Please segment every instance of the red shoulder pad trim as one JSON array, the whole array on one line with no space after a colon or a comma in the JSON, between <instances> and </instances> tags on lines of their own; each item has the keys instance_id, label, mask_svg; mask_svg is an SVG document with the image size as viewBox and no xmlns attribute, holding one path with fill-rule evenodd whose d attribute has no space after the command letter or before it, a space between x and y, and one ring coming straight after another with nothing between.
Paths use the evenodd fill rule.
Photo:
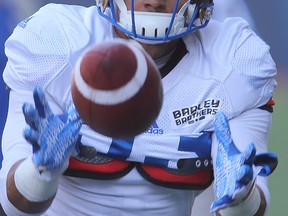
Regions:
<instances>
[{"instance_id":1,"label":"red shoulder pad trim","mask_svg":"<svg viewBox=\"0 0 288 216\"><path fill-rule=\"evenodd\" d=\"M107 162L103 163L87 163L83 162L71 157L69 160L69 166L67 170L65 171L64 175L83 178L102 179L100 180L107 179L112 179L119 178L125 175L130 172L133 168L134 164L130 162L119 160L111 160Z\"/></svg>"},{"instance_id":2,"label":"red shoulder pad trim","mask_svg":"<svg viewBox=\"0 0 288 216\"><path fill-rule=\"evenodd\" d=\"M213 170L211 169L201 170L198 172L191 174L184 175L182 174L175 174L165 170L164 168L152 166L141 164L137 164L136 166L139 172L146 180L158 185L171 188L182 189L186 189L201 190L206 188L211 185L212 182L214 178L213 175Z\"/></svg>"},{"instance_id":3,"label":"red shoulder pad trim","mask_svg":"<svg viewBox=\"0 0 288 216\"><path fill-rule=\"evenodd\" d=\"M268 106L274 106L276 104L274 99L272 98L265 104Z\"/></svg>"},{"instance_id":4,"label":"red shoulder pad trim","mask_svg":"<svg viewBox=\"0 0 288 216\"><path fill-rule=\"evenodd\" d=\"M71 157L69 161L69 165L68 169L75 170L87 171L94 172L96 171L102 173L112 173L121 171L127 168L130 164L129 162L120 160L112 160L106 163L102 163L96 164L87 163L83 162Z\"/></svg>"}]
</instances>

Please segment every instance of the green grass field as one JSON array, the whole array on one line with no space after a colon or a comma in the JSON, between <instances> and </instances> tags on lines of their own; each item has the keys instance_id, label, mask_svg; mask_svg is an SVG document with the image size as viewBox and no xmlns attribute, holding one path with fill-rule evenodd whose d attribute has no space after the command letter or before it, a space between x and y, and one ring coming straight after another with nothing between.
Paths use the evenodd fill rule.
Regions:
<instances>
[{"instance_id":1,"label":"green grass field","mask_svg":"<svg viewBox=\"0 0 288 216\"><path fill-rule=\"evenodd\" d=\"M270 151L277 153L279 162L278 166L274 173L270 176L269 181L269 185L271 196L271 206L268 212L268 216L283 216L288 215L288 203L287 199L288 191L288 140L288 129L287 125L288 121L288 88L287 83L283 83L278 89L275 96L276 104L274 108L273 119L270 137Z\"/></svg>"}]
</instances>

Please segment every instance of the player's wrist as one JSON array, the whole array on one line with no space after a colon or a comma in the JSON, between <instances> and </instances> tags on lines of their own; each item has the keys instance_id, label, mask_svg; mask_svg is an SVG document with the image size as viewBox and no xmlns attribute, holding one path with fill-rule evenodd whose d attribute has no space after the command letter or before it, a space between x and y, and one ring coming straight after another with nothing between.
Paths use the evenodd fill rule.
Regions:
<instances>
[{"instance_id":1,"label":"player's wrist","mask_svg":"<svg viewBox=\"0 0 288 216\"><path fill-rule=\"evenodd\" d=\"M52 197L56 194L58 187L59 175L53 175L53 178L49 178L49 180L42 172L41 174L33 162L31 157L25 159L18 167L15 172L14 177L15 184L19 192L28 200L32 202L40 202L45 201Z\"/></svg>"},{"instance_id":2,"label":"player's wrist","mask_svg":"<svg viewBox=\"0 0 288 216\"><path fill-rule=\"evenodd\" d=\"M228 207L219 211L219 214L222 216L244 216L242 215L248 216L252 216L256 214L260 206L261 202L261 197L259 189L256 187L255 186L255 182L252 189L250 192L250 193L247 198L244 199L243 202L236 206Z\"/></svg>"}]
</instances>

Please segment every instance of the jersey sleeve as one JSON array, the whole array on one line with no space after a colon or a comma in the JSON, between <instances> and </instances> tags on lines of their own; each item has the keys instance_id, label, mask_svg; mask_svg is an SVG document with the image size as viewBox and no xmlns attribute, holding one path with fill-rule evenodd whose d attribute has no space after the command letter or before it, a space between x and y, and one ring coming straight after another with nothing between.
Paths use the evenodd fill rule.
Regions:
<instances>
[{"instance_id":1,"label":"jersey sleeve","mask_svg":"<svg viewBox=\"0 0 288 216\"><path fill-rule=\"evenodd\" d=\"M11 89L20 90L32 89L37 84L44 86L54 76L68 64L69 56L69 46L67 42L65 34L58 23L56 18L54 17L43 8L35 14L20 22L16 27L11 35L6 42L5 47L5 52L8 58L8 62L3 74L4 81Z\"/></svg>"},{"instance_id":2,"label":"jersey sleeve","mask_svg":"<svg viewBox=\"0 0 288 216\"><path fill-rule=\"evenodd\" d=\"M273 96L273 93L277 85L275 78L277 72L275 63L270 53L270 47L246 25L242 25L242 28L239 28L240 34L235 40L236 45L231 60L231 73L225 82L225 86L232 105L235 113L237 115L248 109L251 109L265 105Z\"/></svg>"},{"instance_id":3,"label":"jersey sleeve","mask_svg":"<svg viewBox=\"0 0 288 216\"><path fill-rule=\"evenodd\" d=\"M90 35L86 25L83 24L85 15L81 14L82 7L68 7L64 5L52 4L48 4L32 15L18 24L11 35L6 42L5 46L5 50L8 60L6 67L3 73L3 78L7 86L11 89L17 91L32 91L35 85L40 85L51 100L63 107L66 101L69 96L72 72L76 61L79 56L87 46L90 40Z\"/></svg>"}]
</instances>

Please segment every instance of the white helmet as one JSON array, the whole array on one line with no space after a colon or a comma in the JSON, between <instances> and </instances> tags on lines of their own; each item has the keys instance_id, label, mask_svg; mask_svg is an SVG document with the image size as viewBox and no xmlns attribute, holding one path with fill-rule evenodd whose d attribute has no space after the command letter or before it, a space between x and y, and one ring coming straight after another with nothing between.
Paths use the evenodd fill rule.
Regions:
<instances>
[{"instance_id":1,"label":"white helmet","mask_svg":"<svg viewBox=\"0 0 288 216\"><path fill-rule=\"evenodd\" d=\"M134 11L134 0L131 0L130 10L128 10L124 0L96 0L96 4L98 8L98 12L116 27L129 36L139 41L146 43L153 44L167 42L198 30L207 26L213 11L213 0L187 0L178 12L177 10L180 0L175 0L174 8L172 13ZM111 10L111 16L104 13L106 6L109 6Z\"/></svg>"}]
</instances>

